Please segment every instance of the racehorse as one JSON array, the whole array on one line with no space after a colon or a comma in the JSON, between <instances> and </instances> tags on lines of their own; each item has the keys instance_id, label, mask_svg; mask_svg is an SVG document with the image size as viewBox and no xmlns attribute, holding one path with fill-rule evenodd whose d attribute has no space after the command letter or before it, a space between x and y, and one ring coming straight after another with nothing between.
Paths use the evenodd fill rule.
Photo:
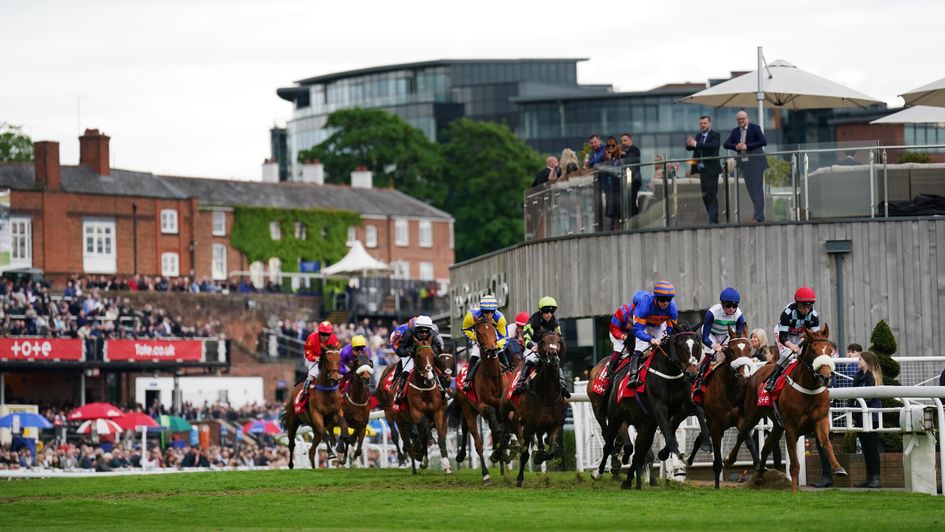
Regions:
<instances>
[{"instance_id":1,"label":"racehorse","mask_svg":"<svg viewBox=\"0 0 945 532\"><path fill-rule=\"evenodd\" d=\"M354 432L353 436L357 446L352 457L352 462L361 456L363 442L370 415L370 385L373 366L371 360L366 354L362 353L353 361L352 367L349 368L348 385L343 395L343 409L344 417L350 429Z\"/></svg>"},{"instance_id":2,"label":"racehorse","mask_svg":"<svg viewBox=\"0 0 945 532\"><path fill-rule=\"evenodd\" d=\"M562 454L561 430L564 422L564 403L559 378L559 370L560 360L566 352L565 341L555 332L546 332L538 339L537 346L539 364L534 373L527 392L511 398L509 397L517 379L509 379L506 384L500 409L502 419L512 419L521 448L519 470L516 485L521 488L524 480L524 470L529 458L529 451L533 437L537 437L537 448L534 459L535 466ZM517 370L522 371L522 366L518 365ZM546 446L551 449L550 453L545 450Z\"/></svg>"},{"instance_id":3,"label":"racehorse","mask_svg":"<svg viewBox=\"0 0 945 532\"><path fill-rule=\"evenodd\" d=\"M421 462L421 469L426 468L428 463L428 442L431 431L430 424L431 419L437 431L437 441L440 452L442 470L448 474L452 473L446 447L446 405L440 384L434 371L435 357L431 338L415 339L413 358L414 366L406 381L407 390L404 404L398 412L391 406L392 413L403 441L404 450L411 458L412 471L416 475L416 462Z\"/></svg>"},{"instance_id":4,"label":"racehorse","mask_svg":"<svg viewBox=\"0 0 945 532\"><path fill-rule=\"evenodd\" d=\"M343 415L339 382L342 376L340 372L340 352L336 348L323 351L318 363L319 375L315 383L315 390L310 392L306 400L305 410L297 416L294 411L294 402L304 383L297 384L288 399L280 417L288 436L289 458L289 469L294 468L294 452L296 432L301 425L307 425L313 428L313 439L309 454L312 468L316 468L314 458L317 447L324 437L328 447L328 460L335 458L333 448L335 444L334 427L340 428L341 437L338 443L338 464L345 464L347 447L345 443L348 438L347 424Z\"/></svg>"},{"instance_id":5,"label":"racehorse","mask_svg":"<svg viewBox=\"0 0 945 532\"><path fill-rule=\"evenodd\" d=\"M729 428L738 426L742 411L748 378L751 366L751 345L748 337L738 336L730 326L728 332L728 341L722 352L723 358L707 377L706 389L703 404L704 414L712 441L714 458L713 464L715 488L719 489L722 470L722 457L721 442L725 431ZM700 433L693 445L693 451L687 460L690 466L697 450L701 445L706 433ZM758 460L757 449L750 437L747 444L754 460Z\"/></svg>"},{"instance_id":6,"label":"racehorse","mask_svg":"<svg viewBox=\"0 0 945 532\"><path fill-rule=\"evenodd\" d=\"M504 440L497 414L509 376L503 373L499 359L500 349L497 345L497 332L492 321L481 317L476 323L474 327L481 358L479 368L474 377L472 388L478 401L474 404L468 394L457 389L456 398L463 417L462 431L456 460L459 464L466 458L468 434L472 433L476 450L480 459L483 484L491 484L492 480L483 457L483 447L482 436L478 429L476 421L477 415L481 415L489 425L493 440L494 450L490 458L493 462L502 460L503 452L502 444Z\"/></svg>"},{"instance_id":7,"label":"racehorse","mask_svg":"<svg viewBox=\"0 0 945 532\"><path fill-rule=\"evenodd\" d=\"M598 376L609 363L609 357L605 357L591 370L586 390L593 412L603 435L607 434L607 405L609 397L594 392L594 384ZM617 430L617 436L611 448L611 472L615 478L619 477L621 465L627 465L633 453L633 446L628 427L625 423ZM655 477L650 476L651 486L656 484ZM592 472L592 477L599 477L600 473Z\"/></svg>"},{"instance_id":8,"label":"racehorse","mask_svg":"<svg viewBox=\"0 0 945 532\"><path fill-rule=\"evenodd\" d=\"M702 349L701 336L685 325L680 325L675 333L663 339L659 346L651 348L651 360L647 369L641 364L640 371L647 371L645 391L618 401L622 380L627 373L627 367L614 376L616 385L612 387L608 401L607 433L604 437L604 453L597 472L597 477L602 475L607 459L610 455L618 431L624 423L635 426L637 432L632 463L625 480L620 487L630 489L633 476L637 476L637 489L641 488L641 480L647 450L652 444L655 432L659 428L666 443L665 447L659 451L658 458L665 461L671 454L679 457L678 443L675 436L676 427L691 413L689 386L684 376L693 373Z\"/></svg>"},{"instance_id":9,"label":"racehorse","mask_svg":"<svg viewBox=\"0 0 945 532\"><path fill-rule=\"evenodd\" d=\"M440 381L441 386L450 394L452 394L451 387L451 383L456 374L456 363L454 355L445 351L436 356L434 369Z\"/></svg>"},{"instance_id":10,"label":"racehorse","mask_svg":"<svg viewBox=\"0 0 945 532\"><path fill-rule=\"evenodd\" d=\"M792 491L798 491L799 459L797 455L797 440L801 435L814 432L824 448L835 475L846 476L847 472L838 463L829 439L829 413L830 399L827 387L835 367L832 357L833 345L828 339L829 331L826 323L821 331L815 332L805 329L802 347L794 369L785 372L786 385L772 405L761 407L757 405L759 391L764 387L768 377L774 369L774 365L767 365L759 369L749 380L744 402L744 415L739 426L738 438L726 463L734 462L738 447L762 417L772 418L773 428L756 464L756 470L759 481L763 476L766 468L765 463L773 445L778 445L782 433L785 434L790 463Z\"/></svg>"}]
</instances>

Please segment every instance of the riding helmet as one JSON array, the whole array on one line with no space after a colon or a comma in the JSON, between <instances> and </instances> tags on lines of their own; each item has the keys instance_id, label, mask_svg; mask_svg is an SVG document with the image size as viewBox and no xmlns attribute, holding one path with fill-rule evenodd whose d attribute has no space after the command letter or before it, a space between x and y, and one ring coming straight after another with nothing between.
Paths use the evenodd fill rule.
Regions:
<instances>
[{"instance_id":1,"label":"riding helmet","mask_svg":"<svg viewBox=\"0 0 945 532\"><path fill-rule=\"evenodd\" d=\"M319 324L317 328L317 332L321 334L331 334L333 331L333 327L331 323L327 321L324 321Z\"/></svg>"},{"instance_id":2,"label":"riding helmet","mask_svg":"<svg viewBox=\"0 0 945 532\"><path fill-rule=\"evenodd\" d=\"M720 301L727 302L740 303L740 294L734 288L728 287L723 290L720 295Z\"/></svg>"},{"instance_id":3,"label":"riding helmet","mask_svg":"<svg viewBox=\"0 0 945 532\"><path fill-rule=\"evenodd\" d=\"M527 312L521 312L516 315L515 320L516 325L521 327L527 324L530 317Z\"/></svg>"},{"instance_id":4,"label":"riding helmet","mask_svg":"<svg viewBox=\"0 0 945 532\"><path fill-rule=\"evenodd\" d=\"M355 335L351 340L350 344L353 348L362 347L366 347L367 343L365 337L361 335Z\"/></svg>"},{"instance_id":5,"label":"riding helmet","mask_svg":"<svg viewBox=\"0 0 945 532\"><path fill-rule=\"evenodd\" d=\"M798 289L797 290L794 295L795 302L805 302L814 303L816 300L816 295L813 289L805 286Z\"/></svg>"},{"instance_id":6,"label":"riding helmet","mask_svg":"<svg viewBox=\"0 0 945 532\"><path fill-rule=\"evenodd\" d=\"M657 282L654 288L653 292L655 296L660 297L668 297L672 298L676 295L676 291L672 283L666 280L662 280Z\"/></svg>"},{"instance_id":7,"label":"riding helmet","mask_svg":"<svg viewBox=\"0 0 945 532\"><path fill-rule=\"evenodd\" d=\"M494 311L498 309L498 303L495 297L490 295L488 295L481 298L479 306L480 310L487 311Z\"/></svg>"},{"instance_id":8,"label":"riding helmet","mask_svg":"<svg viewBox=\"0 0 945 532\"><path fill-rule=\"evenodd\" d=\"M552 297L548 296L544 296L539 300L538 305L539 310L543 311L546 309L550 309L552 312L557 309L558 306L556 300Z\"/></svg>"},{"instance_id":9,"label":"riding helmet","mask_svg":"<svg viewBox=\"0 0 945 532\"><path fill-rule=\"evenodd\" d=\"M417 316L414 322L414 328L417 329L425 328L433 331L434 325L432 320L429 316L423 315Z\"/></svg>"}]
</instances>

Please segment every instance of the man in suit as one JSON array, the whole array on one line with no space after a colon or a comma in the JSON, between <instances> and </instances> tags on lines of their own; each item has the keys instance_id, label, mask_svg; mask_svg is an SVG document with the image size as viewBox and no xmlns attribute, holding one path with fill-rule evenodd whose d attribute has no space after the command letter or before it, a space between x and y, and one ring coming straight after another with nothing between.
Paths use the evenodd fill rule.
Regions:
<instances>
[{"instance_id":1,"label":"man in suit","mask_svg":"<svg viewBox=\"0 0 945 532\"><path fill-rule=\"evenodd\" d=\"M738 151L737 164L739 169L744 178L748 192L754 206L754 214L750 223L760 223L764 221L764 208L763 175L768 165L764 153L763 147L767 145L767 140L760 126L750 123L746 112L740 111L736 116L738 127L734 128L724 145L726 149Z\"/></svg>"},{"instance_id":2,"label":"man in suit","mask_svg":"<svg viewBox=\"0 0 945 532\"><path fill-rule=\"evenodd\" d=\"M546 167L537 173L534 180L533 179L532 188L548 182L554 182L561 175L561 171L557 157L552 156L546 157Z\"/></svg>"},{"instance_id":3,"label":"man in suit","mask_svg":"<svg viewBox=\"0 0 945 532\"><path fill-rule=\"evenodd\" d=\"M718 224L718 181L721 170L721 165L718 158L721 142L719 133L711 128L711 118L704 115L699 118L700 133L695 136L689 136L686 140L686 149L693 152L693 157L696 162L692 171L699 174L703 201L707 212L710 224Z\"/></svg>"},{"instance_id":4,"label":"man in suit","mask_svg":"<svg viewBox=\"0 0 945 532\"><path fill-rule=\"evenodd\" d=\"M639 164L641 161L641 152L638 146L634 145L632 135L628 133L622 133L620 137L621 149L623 153L623 159L622 164L627 164L631 165L631 192L630 205L631 209L630 216L634 216L639 213L638 200L638 195L642 185L642 178Z\"/></svg>"}]
</instances>

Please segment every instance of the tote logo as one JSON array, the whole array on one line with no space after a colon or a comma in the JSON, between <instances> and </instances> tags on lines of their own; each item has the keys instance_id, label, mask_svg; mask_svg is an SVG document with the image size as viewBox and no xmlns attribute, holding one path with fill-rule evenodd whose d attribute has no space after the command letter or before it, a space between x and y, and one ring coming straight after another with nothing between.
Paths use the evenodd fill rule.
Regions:
<instances>
[{"instance_id":1,"label":"tote logo","mask_svg":"<svg viewBox=\"0 0 945 532\"><path fill-rule=\"evenodd\" d=\"M10 349L14 356L14 358L23 358L40 357L48 358L52 350L52 345L47 341L41 342L37 340L31 342L27 341L19 342L14 342Z\"/></svg>"}]
</instances>

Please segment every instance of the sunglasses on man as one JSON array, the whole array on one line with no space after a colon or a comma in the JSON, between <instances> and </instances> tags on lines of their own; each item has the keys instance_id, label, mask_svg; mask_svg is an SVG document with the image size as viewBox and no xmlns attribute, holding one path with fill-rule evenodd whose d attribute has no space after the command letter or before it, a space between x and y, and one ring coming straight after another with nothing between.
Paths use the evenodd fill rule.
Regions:
<instances>
[{"instance_id":1,"label":"sunglasses on man","mask_svg":"<svg viewBox=\"0 0 945 532\"><path fill-rule=\"evenodd\" d=\"M723 309L724 308L729 308L731 309L739 307L737 302L725 301L726 302L722 302Z\"/></svg>"}]
</instances>

